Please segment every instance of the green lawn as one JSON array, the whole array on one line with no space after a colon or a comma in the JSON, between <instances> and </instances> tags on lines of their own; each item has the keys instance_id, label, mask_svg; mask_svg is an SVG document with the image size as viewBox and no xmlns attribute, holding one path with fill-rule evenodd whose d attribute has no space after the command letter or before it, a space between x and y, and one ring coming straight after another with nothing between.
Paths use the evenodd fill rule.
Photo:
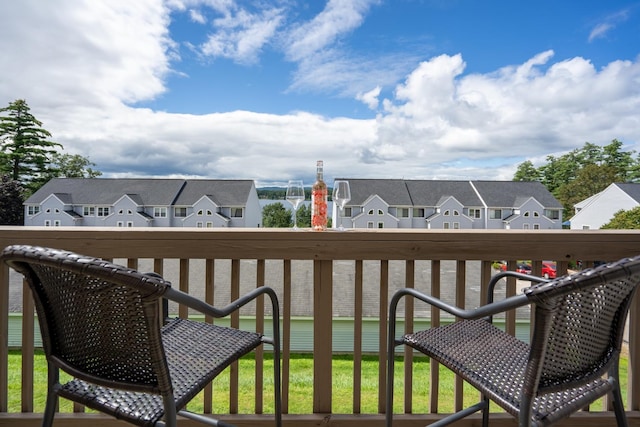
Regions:
<instances>
[{"instance_id":1,"label":"green lawn","mask_svg":"<svg viewBox=\"0 0 640 427\"><path fill-rule=\"evenodd\" d=\"M313 355L292 355L290 364L289 401L289 414L312 414ZM332 413L347 414L353 413L353 362L351 356L334 356L333 363L333 390ZM362 390L361 413L378 413L378 359L374 356L365 356L362 365ZM427 358L418 357L414 359L414 390L413 413L429 413L428 403L429 383L429 362ZM253 413L254 379L254 359L250 356L241 359L239 385L240 392L239 413ZM21 351L11 351L9 355L9 412L21 412L20 378L21 374ZM46 392L46 363L43 353L37 352L34 373L34 412L43 412ZM440 406L438 411L442 413L453 412L453 375L445 369L440 367ZM228 372L224 372L214 382L214 412L221 413L228 412L229 398ZM267 354L265 364L265 413L273 412L272 392L274 383L270 379L273 363L271 355ZM394 412L402 412L403 404L402 400L403 366L402 359L396 361L396 390L394 402ZM465 388L465 406L477 402L478 392L468 385ZM627 358L622 358L621 363L621 377L623 396L626 402ZM60 412L72 412L72 407L70 402L60 398ZM195 411L202 411L202 399L197 398L188 408ZM602 404L598 403L592 407L595 411L601 410ZM492 409L496 411L501 410L492 405Z\"/></svg>"}]
</instances>

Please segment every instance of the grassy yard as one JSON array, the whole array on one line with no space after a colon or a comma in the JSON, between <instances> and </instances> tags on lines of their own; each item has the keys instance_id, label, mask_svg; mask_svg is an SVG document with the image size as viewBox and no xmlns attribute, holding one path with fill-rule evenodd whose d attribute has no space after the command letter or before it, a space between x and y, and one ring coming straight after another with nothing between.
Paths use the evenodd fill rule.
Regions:
<instances>
[{"instance_id":1,"label":"grassy yard","mask_svg":"<svg viewBox=\"0 0 640 427\"><path fill-rule=\"evenodd\" d=\"M293 355L290 363L289 406L289 414L312 414L313 360L312 355ZM333 387L332 412L338 414L352 414L353 362L351 356L334 356L333 365ZM374 356L365 356L362 365L362 390L361 413L378 413L378 359ZM428 403L429 384L429 360L423 356L414 359L414 392L413 413L429 413ZM250 355L240 361L240 384L239 413L253 413L252 403L255 389L253 368L254 360ZM9 357L9 412L21 412L20 378L21 374L21 351L11 351ZM34 412L43 412L46 393L46 361L43 353L39 352L36 356L34 378ZM453 412L453 375L441 366L440 373L440 406L438 411L442 413ZM214 393L213 402L214 412L221 413L228 412L229 396L228 373L224 372L214 382ZM273 361L268 353L265 365L265 412L273 412L272 392L273 383L270 379ZM402 401L403 363L399 358L396 364L396 395L394 401L394 411L402 412ZM477 402L479 392L467 385L465 389L465 405ZM621 380L624 400L626 401L627 359L623 358L621 362ZM72 406L70 402L60 398L60 412L72 412ZM195 411L202 411L202 398L197 398L188 408ZM601 410L602 402L592 406L595 411ZM501 410L492 404L492 411Z\"/></svg>"}]
</instances>

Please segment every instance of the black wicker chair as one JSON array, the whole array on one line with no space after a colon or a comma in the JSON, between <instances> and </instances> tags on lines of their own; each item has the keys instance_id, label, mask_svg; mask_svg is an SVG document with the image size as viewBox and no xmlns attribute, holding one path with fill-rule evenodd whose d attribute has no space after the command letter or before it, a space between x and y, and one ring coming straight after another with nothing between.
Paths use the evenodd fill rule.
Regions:
<instances>
[{"instance_id":1,"label":"black wicker chair","mask_svg":"<svg viewBox=\"0 0 640 427\"><path fill-rule=\"evenodd\" d=\"M276 294L269 287L260 287L221 309L217 309L187 294L177 290L155 273L145 274L98 259L60 250L28 246L9 246L0 254L0 259L25 276L33 293L49 370L48 391L43 426L52 426L58 395L139 426L176 426L176 416L180 415L210 425L228 425L209 416L184 411L187 403L228 366L263 343L272 344L274 353L275 424L281 427L281 398L279 320L279 308ZM267 295L271 300L273 319L273 337L268 338L259 333L182 319L164 319L161 301L171 300L216 318L228 315L261 295ZM61 385L59 378L59 369L69 374L74 378Z\"/></svg>"},{"instance_id":2,"label":"black wicker chair","mask_svg":"<svg viewBox=\"0 0 640 427\"><path fill-rule=\"evenodd\" d=\"M627 422L619 387L618 368L626 318L630 303L640 279L640 257L622 260L551 281L513 272L505 272L495 275L489 284L488 304L472 310L463 310L411 289L398 290L390 302L387 379L387 427L393 423L393 395L394 353L397 345L407 345L429 356L457 374L482 393L481 402L443 418L430 426L446 425L481 410L483 426L488 426L490 399L519 420L519 426L547 426L574 413L610 392L618 426L626 426ZM396 315L398 302L405 296L416 298L458 317L458 322L396 337ZM530 345L510 335L490 323L493 315L530 304L535 314ZM523 290L521 294L493 303L493 291L497 282L506 276L541 282Z\"/></svg>"}]
</instances>

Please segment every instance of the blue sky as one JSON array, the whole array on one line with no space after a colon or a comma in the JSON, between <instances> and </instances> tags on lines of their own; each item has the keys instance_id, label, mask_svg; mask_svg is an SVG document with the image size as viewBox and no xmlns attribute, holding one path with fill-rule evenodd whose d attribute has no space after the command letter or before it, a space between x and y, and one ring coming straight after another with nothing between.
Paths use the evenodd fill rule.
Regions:
<instances>
[{"instance_id":1,"label":"blue sky","mask_svg":"<svg viewBox=\"0 0 640 427\"><path fill-rule=\"evenodd\" d=\"M311 183L316 159L324 159L328 181L336 177L430 179L511 179L518 164L527 159L539 165L547 156L580 147L587 141L604 146L614 138L623 141L628 150L638 150L640 131L640 1L574 1L368 0L337 1L129 0L92 1L86 0L24 0L0 5L0 105L25 98L36 116L68 152L88 156L106 176L164 176L255 179L258 185L278 184L297 177Z\"/></svg>"}]
</instances>

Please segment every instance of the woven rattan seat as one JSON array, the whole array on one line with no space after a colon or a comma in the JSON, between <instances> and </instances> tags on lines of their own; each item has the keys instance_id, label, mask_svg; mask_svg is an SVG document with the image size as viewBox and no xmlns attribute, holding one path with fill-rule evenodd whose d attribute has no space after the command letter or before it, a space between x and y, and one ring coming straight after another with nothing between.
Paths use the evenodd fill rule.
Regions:
<instances>
[{"instance_id":1,"label":"woven rattan seat","mask_svg":"<svg viewBox=\"0 0 640 427\"><path fill-rule=\"evenodd\" d=\"M229 365L264 343L272 344L274 353L274 396L276 426L281 426L279 319L279 305L274 291L267 287L260 287L220 310L171 287L170 283L153 273L143 273L99 259L54 249L18 245L5 248L0 258L25 276L33 293L49 370L49 390L42 426L52 426L58 395L139 426L176 426L176 414L212 425L229 425L210 417L191 413L182 408ZM270 297L273 317L273 336L269 338L260 333L178 318L169 320L162 315L162 299L178 302L207 315L218 318L226 316L262 295ZM71 375L73 379L62 385L59 380L59 369Z\"/></svg>"},{"instance_id":2,"label":"woven rattan seat","mask_svg":"<svg viewBox=\"0 0 640 427\"><path fill-rule=\"evenodd\" d=\"M619 387L618 366L626 318L630 302L640 281L640 257L603 265L551 281L513 272L505 272L495 275L489 284L488 304L473 310L463 310L412 289L399 289L390 302L387 384L387 427L393 423L393 382L395 349L399 345L407 345L425 354L454 372L482 393L483 399L477 404L442 419L431 426L447 425L478 411L483 411L483 426L489 426L489 399L519 420L519 426L547 426L567 417L608 393L611 397L618 425L626 427L627 423ZM443 310L461 319L454 323L396 337L396 313L399 302L406 297L412 297ZM491 323L493 315L527 305L532 305L534 319L530 344L506 333ZM517 295L498 302L493 302L493 291L497 283L507 275L537 283Z\"/></svg>"}]
</instances>

